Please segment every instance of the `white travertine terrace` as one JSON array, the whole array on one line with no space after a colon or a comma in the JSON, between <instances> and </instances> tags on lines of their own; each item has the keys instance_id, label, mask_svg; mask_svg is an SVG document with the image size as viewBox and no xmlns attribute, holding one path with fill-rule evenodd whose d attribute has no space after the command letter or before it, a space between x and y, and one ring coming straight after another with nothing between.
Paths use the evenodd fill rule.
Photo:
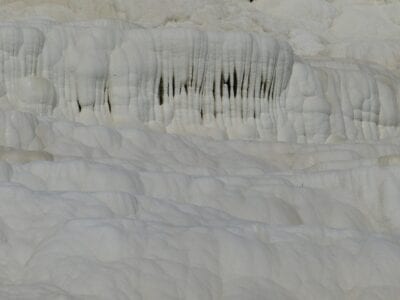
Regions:
<instances>
[{"instance_id":1,"label":"white travertine terrace","mask_svg":"<svg viewBox=\"0 0 400 300\"><path fill-rule=\"evenodd\" d=\"M283 95L290 78L293 62L293 54L290 46L264 34L209 32L185 29L142 29L132 25L106 22L57 24L50 22L22 23L8 23L0 26L0 36L2 48L1 63L3 67L3 94L11 105L16 104L18 108L39 113L61 115L71 119L97 123L107 122L136 121L184 130L186 126L195 129L201 125L225 131L234 136L237 128L252 136L270 137L275 135L280 119L284 117Z\"/></svg>"},{"instance_id":2,"label":"white travertine terrace","mask_svg":"<svg viewBox=\"0 0 400 300\"><path fill-rule=\"evenodd\" d=\"M89 123L114 123L138 121L159 128L166 128L171 132L189 132L208 135L299 142L327 142L339 139L362 140L376 140L398 134L399 112L400 78L390 71L363 63L336 60L296 58L289 44L265 34L238 32L210 32L180 28L144 29L128 23L105 21L68 23L60 24L48 21L10 22L0 25L0 33L3 99L12 107L44 114L51 114Z\"/></svg>"},{"instance_id":3,"label":"white travertine terrace","mask_svg":"<svg viewBox=\"0 0 400 300\"><path fill-rule=\"evenodd\" d=\"M316 299L339 300L399 300L400 290L400 1L394 0L0 0L0 300L160 300L196 299L231 300L253 299L290 300Z\"/></svg>"}]
</instances>

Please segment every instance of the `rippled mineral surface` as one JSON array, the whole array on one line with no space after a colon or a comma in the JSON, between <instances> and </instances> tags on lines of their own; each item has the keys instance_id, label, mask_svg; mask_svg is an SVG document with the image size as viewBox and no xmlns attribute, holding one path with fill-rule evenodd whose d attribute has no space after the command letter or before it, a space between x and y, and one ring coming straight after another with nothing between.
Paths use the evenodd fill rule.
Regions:
<instances>
[{"instance_id":1,"label":"rippled mineral surface","mask_svg":"<svg viewBox=\"0 0 400 300\"><path fill-rule=\"evenodd\" d=\"M285 300L398 300L400 293L400 0L391 0L0 0L0 300L158 300L162 299Z\"/></svg>"}]
</instances>

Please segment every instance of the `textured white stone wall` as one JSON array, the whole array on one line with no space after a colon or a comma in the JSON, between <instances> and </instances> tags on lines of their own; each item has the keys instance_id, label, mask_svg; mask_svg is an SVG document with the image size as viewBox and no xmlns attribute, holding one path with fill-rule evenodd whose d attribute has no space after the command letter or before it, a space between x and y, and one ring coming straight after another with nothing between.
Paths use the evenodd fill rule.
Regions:
<instances>
[{"instance_id":1,"label":"textured white stone wall","mask_svg":"<svg viewBox=\"0 0 400 300\"><path fill-rule=\"evenodd\" d=\"M67 23L45 21L27 22L5 22L0 28L2 105L37 113L57 116L92 124L111 124L140 122L156 128L165 128L170 132L209 135L216 137L245 138L294 142L329 142L338 140L376 140L398 134L398 109L400 77L392 71L370 64L339 59L305 58L295 57L290 44L266 34L238 32L217 32L180 28L143 29L129 23L106 21Z\"/></svg>"},{"instance_id":2,"label":"textured white stone wall","mask_svg":"<svg viewBox=\"0 0 400 300\"><path fill-rule=\"evenodd\" d=\"M339 300L399 300L400 290L400 142L399 132L400 2L395 0L201 0L0 0L0 300L62 300L257 299L290 300L316 299Z\"/></svg>"}]
</instances>

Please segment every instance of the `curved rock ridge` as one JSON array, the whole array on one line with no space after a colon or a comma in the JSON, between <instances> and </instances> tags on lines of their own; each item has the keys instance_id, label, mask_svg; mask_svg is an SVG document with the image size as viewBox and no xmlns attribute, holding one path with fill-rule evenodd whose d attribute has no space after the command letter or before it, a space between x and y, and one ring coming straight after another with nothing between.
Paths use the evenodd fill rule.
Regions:
<instances>
[{"instance_id":1,"label":"curved rock ridge","mask_svg":"<svg viewBox=\"0 0 400 300\"><path fill-rule=\"evenodd\" d=\"M280 141L323 143L327 142L374 140L378 140L399 136L399 121L400 79L398 75L380 66L359 61L339 59L311 58L297 61L293 68L293 72L286 96L284 108L287 118L287 135L281 135ZM281 132L286 127L281 126Z\"/></svg>"},{"instance_id":2,"label":"curved rock ridge","mask_svg":"<svg viewBox=\"0 0 400 300\"><path fill-rule=\"evenodd\" d=\"M137 25L120 21L103 20L69 23L58 23L51 21L34 20L2 23L0 27L0 91L2 108L15 108L41 114L47 114L93 124L143 123L155 128L176 133L192 133L217 137L256 139L311 143L332 142L349 139L354 140L379 139L398 134L398 106L400 79L393 73L365 63L319 60L314 59L306 60L296 57L288 43L267 34L238 32L214 32L183 28L145 29Z\"/></svg>"},{"instance_id":3,"label":"curved rock ridge","mask_svg":"<svg viewBox=\"0 0 400 300\"><path fill-rule=\"evenodd\" d=\"M202 124L208 126L230 131L235 127L249 127L248 131L270 134L274 123L275 106L279 106L279 99L289 80L293 62L293 54L289 45L266 35L240 32L205 32L188 29L144 29L105 21L103 22L58 24L47 22L3 24L0 29L2 56L4 92L12 103L17 103L20 107L42 113L54 112L59 115L88 122L127 121L134 120L177 128Z\"/></svg>"}]
</instances>

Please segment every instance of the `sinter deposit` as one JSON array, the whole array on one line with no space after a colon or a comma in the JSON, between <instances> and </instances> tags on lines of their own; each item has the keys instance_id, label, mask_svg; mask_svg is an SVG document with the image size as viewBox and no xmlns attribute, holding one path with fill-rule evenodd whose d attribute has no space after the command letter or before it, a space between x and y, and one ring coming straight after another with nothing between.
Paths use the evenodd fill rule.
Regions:
<instances>
[{"instance_id":1,"label":"sinter deposit","mask_svg":"<svg viewBox=\"0 0 400 300\"><path fill-rule=\"evenodd\" d=\"M25 300L236 299L301 300L306 299L397 300L400 291L400 2L363 0L79 0L0 0L0 229L0 300Z\"/></svg>"}]
</instances>

